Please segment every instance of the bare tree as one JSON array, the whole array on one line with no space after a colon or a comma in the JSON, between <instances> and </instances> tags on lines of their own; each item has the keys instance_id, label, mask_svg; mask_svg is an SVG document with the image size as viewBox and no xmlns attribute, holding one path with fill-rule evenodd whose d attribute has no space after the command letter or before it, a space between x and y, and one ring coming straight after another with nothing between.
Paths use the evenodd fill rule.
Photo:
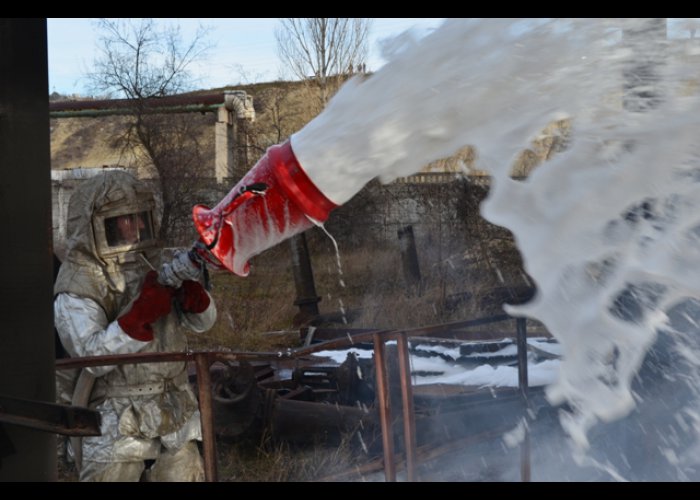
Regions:
<instances>
[{"instance_id":1,"label":"bare tree","mask_svg":"<svg viewBox=\"0 0 700 500\"><path fill-rule=\"evenodd\" d=\"M153 19L130 20L126 19L113 20L101 19L96 22L100 34L98 41L100 54L93 63L94 70L88 76L94 90L98 92L116 93L127 99L142 99L171 95L188 90L192 82L189 66L195 61L203 57L209 48L206 38L208 30L200 26L190 43L183 42L179 26L173 25L158 27Z\"/></svg>"},{"instance_id":2,"label":"bare tree","mask_svg":"<svg viewBox=\"0 0 700 500\"><path fill-rule=\"evenodd\" d=\"M309 99L303 89L300 94L299 84L280 83L280 84L261 89L257 92L254 104L258 119L253 123L249 124L248 133L249 146L256 158L262 155L271 146L282 143L312 119L318 111L314 106L309 106Z\"/></svg>"},{"instance_id":3,"label":"bare tree","mask_svg":"<svg viewBox=\"0 0 700 500\"><path fill-rule=\"evenodd\" d=\"M93 90L103 94L116 95L133 100L132 113L127 121L127 128L119 141L122 147L135 153L142 163L150 163L157 172L163 199L163 215L160 237L167 241L175 240L174 227L185 205L193 200L198 186L197 172L203 161L193 117L180 115L157 115L149 112L148 99L176 94L189 89L193 82L189 69L192 63L203 57L209 46L206 40L207 29L200 27L190 42L183 42L179 26L158 27L152 19L114 21L103 19L96 23L101 34L99 41L100 54L94 62L94 71L88 74Z\"/></svg>"},{"instance_id":4,"label":"bare tree","mask_svg":"<svg viewBox=\"0 0 700 500\"><path fill-rule=\"evenodd\" d=\"M162 194L162 216L159 237L170 244L177 245L190 243L194 236L191 220L191 210L193 205L202 201L201 196L206 182L201 173L202 165L213 164L213 157L206 157L201 143L203 130L210 130L213 126L214 120L213 115L187 114L145 114L137 118L132 118L123 135L116 142L134 154L138 164L147 167L152 164L158 174L158 187Z\"/></svg>"},{"instance_id":5,"label":"bare tree","mask_svg":"<svg viewBox=\"0 0 700 500\"><path fill-rule=\"evenodd\" d=\"M282 60L298 78L314 84L318 89L320 102L324 107L332 93L347 74L352 72L351 68L359 67L365 61L368 47L368 37L371 21L366 18L282 18L280 27L275 32L279 56Z\"/></svg>"}]
</instances>

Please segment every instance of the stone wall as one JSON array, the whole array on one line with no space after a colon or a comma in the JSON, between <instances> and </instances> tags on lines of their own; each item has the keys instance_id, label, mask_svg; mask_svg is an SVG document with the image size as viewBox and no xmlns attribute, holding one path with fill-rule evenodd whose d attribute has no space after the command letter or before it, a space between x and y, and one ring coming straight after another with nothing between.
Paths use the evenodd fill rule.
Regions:
<instances>
[{"instance_id":1,"label":"stone wall","mask_svg":"<svg viewBox=\"0 0 700 500\"><path fill-rule=\"evenodd\" d=\"M486 176L433 175L430 182L413 183L410 179L385 185L373 181L346 204L333 212L324 227L337 241L340 249L382 247L400 252L399 231L410 226L413 232L420 268L427 274L439 270L451 273L452 279L477 280L490 287L506 285L529 286L522 272L522 263L510 232L483 219L479 212L479 204L487 196L489 180ZM310 231L309 243L312 250L329 238L323 232L315 229Z\"/></svg>"}]
</instances>

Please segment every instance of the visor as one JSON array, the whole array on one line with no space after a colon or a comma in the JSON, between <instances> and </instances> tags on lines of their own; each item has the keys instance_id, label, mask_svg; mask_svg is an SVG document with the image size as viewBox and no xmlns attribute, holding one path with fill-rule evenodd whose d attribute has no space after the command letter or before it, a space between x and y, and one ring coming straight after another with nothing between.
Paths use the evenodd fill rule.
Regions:
<instances>
[{"instance_id":1,"label":"visor","mask_svg":"<svg viewBox=\"0 0 700 500\"><path fill-rule=\"evenodd\" d=\"M107 214L95 217L94 224L97 251L104 256L155 246L156 242L151 210L140 210L129 213L113 214Z\"/></svg>"}]
</instances>

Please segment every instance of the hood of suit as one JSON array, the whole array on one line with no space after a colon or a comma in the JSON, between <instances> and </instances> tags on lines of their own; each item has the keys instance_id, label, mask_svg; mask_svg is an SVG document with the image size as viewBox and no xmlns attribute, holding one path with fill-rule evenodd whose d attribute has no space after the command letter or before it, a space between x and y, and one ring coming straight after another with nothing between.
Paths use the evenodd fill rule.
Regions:
<instances>
[{"instance_id":1,"label":"hood of suit","mask_svg":"<svg viewBox=\"0 0 700 500\"><path fill-rule=\"evenodd\" d=\"M55 284L54 293L69 292L95 300L103 307L110 321L116 318L120 311L138 294L142 282L151 265L158 269L160 262L161 244L154 238L158 231L155 194L147 185L125 171L106 171L82 182L70 198L67 225L67 252ZM126 219L130 217L138 223L142 235L130 241L117 241L111 233L117 218Z\"/></svg>"}]
</instances>

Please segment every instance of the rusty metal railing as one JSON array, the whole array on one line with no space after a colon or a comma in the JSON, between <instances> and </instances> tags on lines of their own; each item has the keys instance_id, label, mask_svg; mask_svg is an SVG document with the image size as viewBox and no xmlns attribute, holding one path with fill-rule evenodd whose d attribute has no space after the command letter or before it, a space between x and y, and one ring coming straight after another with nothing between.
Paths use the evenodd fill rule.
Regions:
<instances>
[{"instance_id":1,"label":"rusty metal railing","mask_svg":"<svg viewBox=\"0 0 700 500\"><path fill-rule=\"evenodd\" d=\"M287 354L281 353L257 353L206 351L208 352L150 353L138 353L63 359L56 361L56 369L84 368L94 366L103 366L180 361L187 362L193 362L196 368L201 423L205 480L211 482L218 481L218 470L216 458L216 445L212 404L210 375L209 370L211 364L218 361L261 360L279 359Z\"/></svg>"},{"instance_id":2,"label":"rusty metal railing","mask_svg":"<svg viewBox=\"0 0 700 500\"><path fill-rule=\"evenodd\" d=\"M411 378L409 353L406 332L388 332L383 334L379 332L373 335L373 340L377 386L377 398L379 409L383 443L385 471L386 481L396 481L396 472L391 411L385 347L385 342L394 338L397 342L398 360L402 399L402 410L404 433L404 442L406 461L407 481L416 481L416 440L415 419Z\"/></svg>"},{"instance_id":3,"label":"rusty metal railing","mask_svg":"<svg viewBox=\"0 0 700 500\"><path fill-rule=\"evenodd\" d=\"M194 363L196 370L202 433L205 476L206 481L218 481L218 472L209 368L215 362L250 360L271 361L294 360L319 351L349 347L356 343L373 342L377 388L377 401L380 417L382 436L385 476L386 481L396 481L396 469L385 343L394 339L397 343L398 361L402 403L406 468L408 481L416 481L416 430L408 344L408 337L421 336L437 331L442 325L400 330L374 330L356 334L351 337L334 339L311 346L276 352L251 352L217 351L120 354L56 360L56 369L64 369L114 365L180 361ZM527 404L527 368L525 319L519 318L517 322L517 338L520 390ZM530 480L529 435L521 455L521 480ZM446 324L450 326L473 324L471 320ZM513 320L508 316L499 316L498 320Z\"/></svg>"}]
</instances>

